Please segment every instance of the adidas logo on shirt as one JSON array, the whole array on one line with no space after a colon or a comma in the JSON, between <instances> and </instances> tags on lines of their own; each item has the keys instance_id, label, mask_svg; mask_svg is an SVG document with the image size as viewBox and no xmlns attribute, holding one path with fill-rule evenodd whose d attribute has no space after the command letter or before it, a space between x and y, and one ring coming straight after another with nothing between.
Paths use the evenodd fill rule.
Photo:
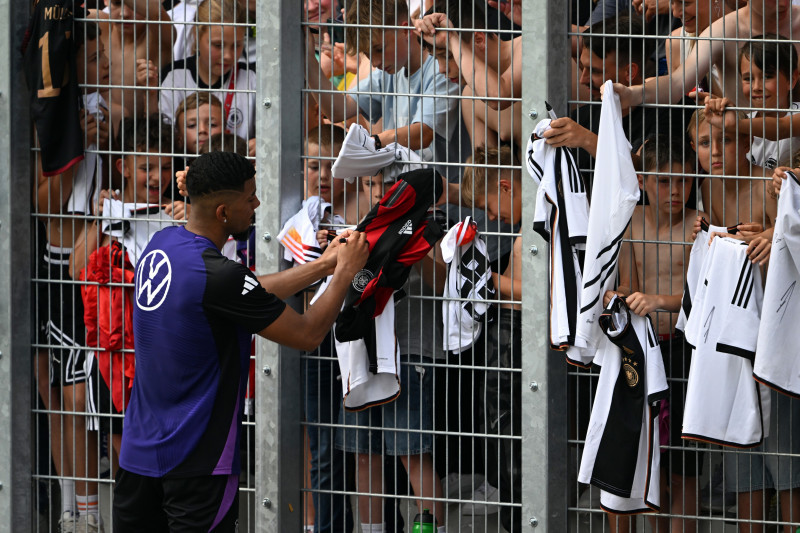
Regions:
<instances>
[{"instance_id":1,"label":"adidas logo on shirt","mask_svg":"<svg viewBox=\"0 0 800 533\"><path fill-rule=\"evenodd\" d=\"M412 226L412 221L408 219L398 233L398 235L410 235L413 233Z\"/></svg>"},{"instance_id":2,"label":"adidas logo on shirt","mask_svg":"<svg viewBox=\"0 0 800 533\"><path fill-rule=\"evenodd\" d=\"M244 286L241 295L245 295L251 291L251 290L257 286L258 282L254 279L248 276L244 277Z\"/></svg>"}]
</instances>

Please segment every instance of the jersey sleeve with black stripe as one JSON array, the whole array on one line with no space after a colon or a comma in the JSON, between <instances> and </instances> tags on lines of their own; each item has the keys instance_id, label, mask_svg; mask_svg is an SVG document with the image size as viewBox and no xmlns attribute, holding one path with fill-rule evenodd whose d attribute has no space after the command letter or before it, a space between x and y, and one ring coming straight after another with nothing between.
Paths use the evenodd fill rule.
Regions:
<instances>
[{"instance_id":1,"label":"jersey sleeve with black stripe","mask_svg":"<svg viewBox=\"0 0 800 533\"><path fill-rule=\"evenodd\" d=\"M621 107L618 96L614 94L611 82L606 81L606 94L613 96L602 101L592 201L588 222L588 229L579 312L574 343L567 351L567 360L582 367L590 364L602 335L597 320L603 309L603 297L606 291L613 289L616 279L620 247L639 196L639 186L630 153L630 144L626 138L622 125Z\"/></svg>"},{"instance_id":2,"label":"jersey sleeve with black stripe","mask_svg":"<svg viewBox=\"0 0 800 533\"><path fill-rule=\"evenodd\" d=\"M582 271L588 225L589 207L584 181L569 150L561 147L556 148L548 145L542 135L549 127L550 119L539 122L531 135L528 145L526 161L529 173L538 186L533 227L550 245L549 261L550 301L550 344L552 349L563 350L575 342L576 321L580 305L580 293L582 289Z\"/></svg>"},{"instance_id":3,"label":"jersey sleeve with black stripe","mask_svg":"<svg viewBox=\"0 0 800 533\"><path fill-rule=\"evenodd\" d=\"M760 269L747 258L746 243L734 239L718 237L713 239L703 266L697 291L686 326L686 340L694 347L688 379L682 434L683 438L711 442L732 447L752 447L761 443L769 427L769 396L766 389L753 380L753 361L760 319L763 294Z\"/></svg>"},{"instance_id":4,"label":"jersey sleeve with black stripe","mask_svg":"<svg viewBox=\"0 0 800 533\"><path fill-rule=\"evenodd\" d=\"M797 327L800 314L800 291L797 286L800 279L800 181L794 173L787 171L787 178L782 181L763 303L754 368L754 378L768 386L793 397L800 397L800 360L797 356Z\"/></svg>"},{"instance_id":5,"label":"jersey sleeve with black stripe","mask_svg":"<svg viewBox=\"0 0 800 533\"><path fill-rule=\"evenodd\" d=\"M44 176L51 176L64 172L84 157L83 136L80 124L80 112L81 98L78 85L76 65L76 51L72 37L74 3L66 0L39 0L35 4L24 39L22 50L24 58L23 69L30 94L30 111L35 125L41 151L42 172Z\"/></svg>"},{"instance_id":6,"label":"jersey sleeve with black stripe","mask_svg":"<svg viewBox=\"0 0 800 533\"><path fill-rule=\"evenodd\" d=\"M687 320L692 308L693 296L697 290L697 285L707 252L709 248L709 237L711 233L718 232L725 232L734 234L738 231L735 226L728 228L708 224L706 220L702 218L701 223L701 229L697 234L691 250L689 264L686 272L685 283L681 301L681 306L676 325L676 329L684 332Z\"/></svg>"}]
</instances>

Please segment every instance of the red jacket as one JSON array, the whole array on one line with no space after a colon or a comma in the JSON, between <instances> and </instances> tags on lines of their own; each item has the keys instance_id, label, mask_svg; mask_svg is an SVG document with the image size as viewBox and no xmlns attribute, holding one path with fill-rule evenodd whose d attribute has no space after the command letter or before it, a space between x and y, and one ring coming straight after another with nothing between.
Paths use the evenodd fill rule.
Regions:
<instances>
[{"instance_id":1,"label":"red jacket","mask_svg":"<svg viewBox=\"0 0 800 533\"><path fill-rule=\"evenodd\" d=\"M96 353L98 368L103 378L111 391L114 405L118 411L123 412L130 398L135 368L133 333L133 285L135 272L126 252L119 242L114 241L110 244L99 248L90 255L88 265L79 273L79 279L91 282L81 286L82 297L84 304L84 319L87 332L87 345L97 348ZM117 285L124 282L125 286Z\"/></svg>"}]
</instances>

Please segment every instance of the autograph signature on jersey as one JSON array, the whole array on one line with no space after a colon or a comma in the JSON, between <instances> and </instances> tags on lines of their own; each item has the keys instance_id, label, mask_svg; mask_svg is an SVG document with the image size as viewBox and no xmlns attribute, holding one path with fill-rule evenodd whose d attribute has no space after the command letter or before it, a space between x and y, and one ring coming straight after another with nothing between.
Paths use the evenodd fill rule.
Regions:
<instances>
[{"instance_id":1,"label":"autograph signature on jersey","mask_svg":"<svg viewBox=\"0 0 800 533\"><path fill-rule=\"evenodd\" d=\"M707 340L715 311L715 305L709 313L704 323L705 330L703 335L704 337L704 345L707 341Z\"/></svg>"},{"instance_id":2,"label":"autograph signature on jersey","mask_svg":"<svg viewBox=\"0 0 800 533\"><path fill-rule=\"evenodd\" d=\"M791 282L786 290L781 297L779 306L775 312L781 314L779 321L780 322L782 321L787 311L789 302L793 294L794 289L797 282L796 280Z\"/></svg>"}]
</instances>

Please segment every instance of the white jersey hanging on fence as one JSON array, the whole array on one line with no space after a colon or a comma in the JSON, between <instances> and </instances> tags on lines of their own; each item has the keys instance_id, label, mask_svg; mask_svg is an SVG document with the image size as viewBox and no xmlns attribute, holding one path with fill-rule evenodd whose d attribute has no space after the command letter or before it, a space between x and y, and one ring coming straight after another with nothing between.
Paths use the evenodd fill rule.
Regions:
<instances>
[{"instance_id":1,"label":"white jersey hanging on fence","mask_svg":"<svg viewBox=\"0 0 800 533\"><path fill-rule=\"evenodd\" d=\"M723 233L736 234L738 230L735 226L727 228L720 226L711 225L703 218L701 221L701 229L695 237L690 254L689 265L686 272L684 288L681 301L681 306L676 325L677 330L684 331L687 319L691 311L692 307L693 298L697 290L697 285L700 277L704 262L710 246L709 238L711 234L716 232Z\"/></svg>"},{"instance_id":2,"label":"white jersey hanging on fence","mask_svg":"<svg viewBox=\"0 0 800 533\"><path fill-rule=\"evenodd\" d=\"M488 261L486 245L480 236L477 225L469 216L463 221L455 225L449 230L440 243L443 261L447 264L447 280L443 292L444 349L457 353L469 348L481 334L483 318L491 303L487 301L495 292L492 280L492 272Z\"/></svg>"},{"instance_id":3,"label":"white jersey hanging on fence","mask_svg":"<svg viewBox=\"0 0 800 533\"><path fill-rule=\"evenodd\" d=\"M597 320L605 335L600 341L594 363L601 367L578 478L579 482L593 485L601 489L601 506L607 511L620 514L658 511L660 504L660 439L658 419L659 402L669 395L661 351L650 318L632 314L623 299L615 296Z\"/></svg>"},{"instance_id":4,"label":"white jersey hanging on fence","mask_svg":"<svg viewBox=\"0 0 800 533\"><path fill-rule=\"evenodd\" d=\"M550 118L539 122L532 133L527 147L526 162L528 171L538 186L533 227L550 245L549 263L550 309L550 324L549 341L552 349L563 350L574 344L582 287L582 272L588 226L589 206L585 184L569 149L550 146L542 136L550 126Z\"/></svg>"},{"instance_id":5,"label":"white jersey hanging on fence","mask_svg":"<svg viewBox=\"0 0 800 533\"><path fill-rule=\"evenodd\" d=\"M603 297L606 291L613 289L616 281L620 246L640 194L637 178L631 158L631 146L626 137L622 125L621 109L618 95L614 93L611 81L606 81L598 132L597 154L592 195L592 208L589 213L588 228L579 314L575 336L575 344L567 349L567 361L582 366L589 366L603 334L596 321L603 310Z\"/></svg>"},{"instance_id":6,"label":"white jersey hanging on fence","mask_svg":"<svg viewBox=\"0 0 800 533\"><path fill-rule=\"evenodd\" d=\"M380 149L375 149L375 140L363 126L353 122L349 129L336 160L332 166L331 172L334 178L340 178L352 182L355 178L363 176L375 176L379 171L383 173L384 182L393 182L403 173L426 167L417 153L395 142L391 143Z\"/></svg>"},{"instance_id":7,"label":"white jersey hanging on fence","mask_svg":"<svg viewBox=\"0 0 800 533\"><path fill-rule=\"evenodd\" d=\"M303 201L301 209L285 223L277 237L279 241L284 247L284 259L293 262L298 265L313 261L321 256L322 250L317 239L317 234L322 220L330 217L332 222L338 224L344 224L344 220L338 215L330 216L332 205L324 201L318 196L313 196Z\"/></svg>"},{"instance_id":8,"label":"white jersey hanging on fence","mask_svg":"<svg viewBox=\"0 0 800 533\"><path fill-rule=\"evenodd\" d=\"M794 173L787 171L781 186L762 310L754 368L754 377L763 384L794 397L800 397L800 358L798 354L798 318L800 314L800 291L797 286L800 279L800 181Z\"/></svg>"},{"instance_id":9,"label":"white jersey hanging on fence","mask_svg":"<svg viewBox=\"0 0 800 533\"><path fill-rule=\"evenodd\" d=\"M763 293L760 269L746 255L747 243L730 238L716 237L712 242L705 259L685 329L686 340L694 347L688 379L682 434L683 438L736 447L751 447L760 444L768 432L770 407L769 390L753 379L753 362L757 342Z\"/></svg>"}]
</instances>

